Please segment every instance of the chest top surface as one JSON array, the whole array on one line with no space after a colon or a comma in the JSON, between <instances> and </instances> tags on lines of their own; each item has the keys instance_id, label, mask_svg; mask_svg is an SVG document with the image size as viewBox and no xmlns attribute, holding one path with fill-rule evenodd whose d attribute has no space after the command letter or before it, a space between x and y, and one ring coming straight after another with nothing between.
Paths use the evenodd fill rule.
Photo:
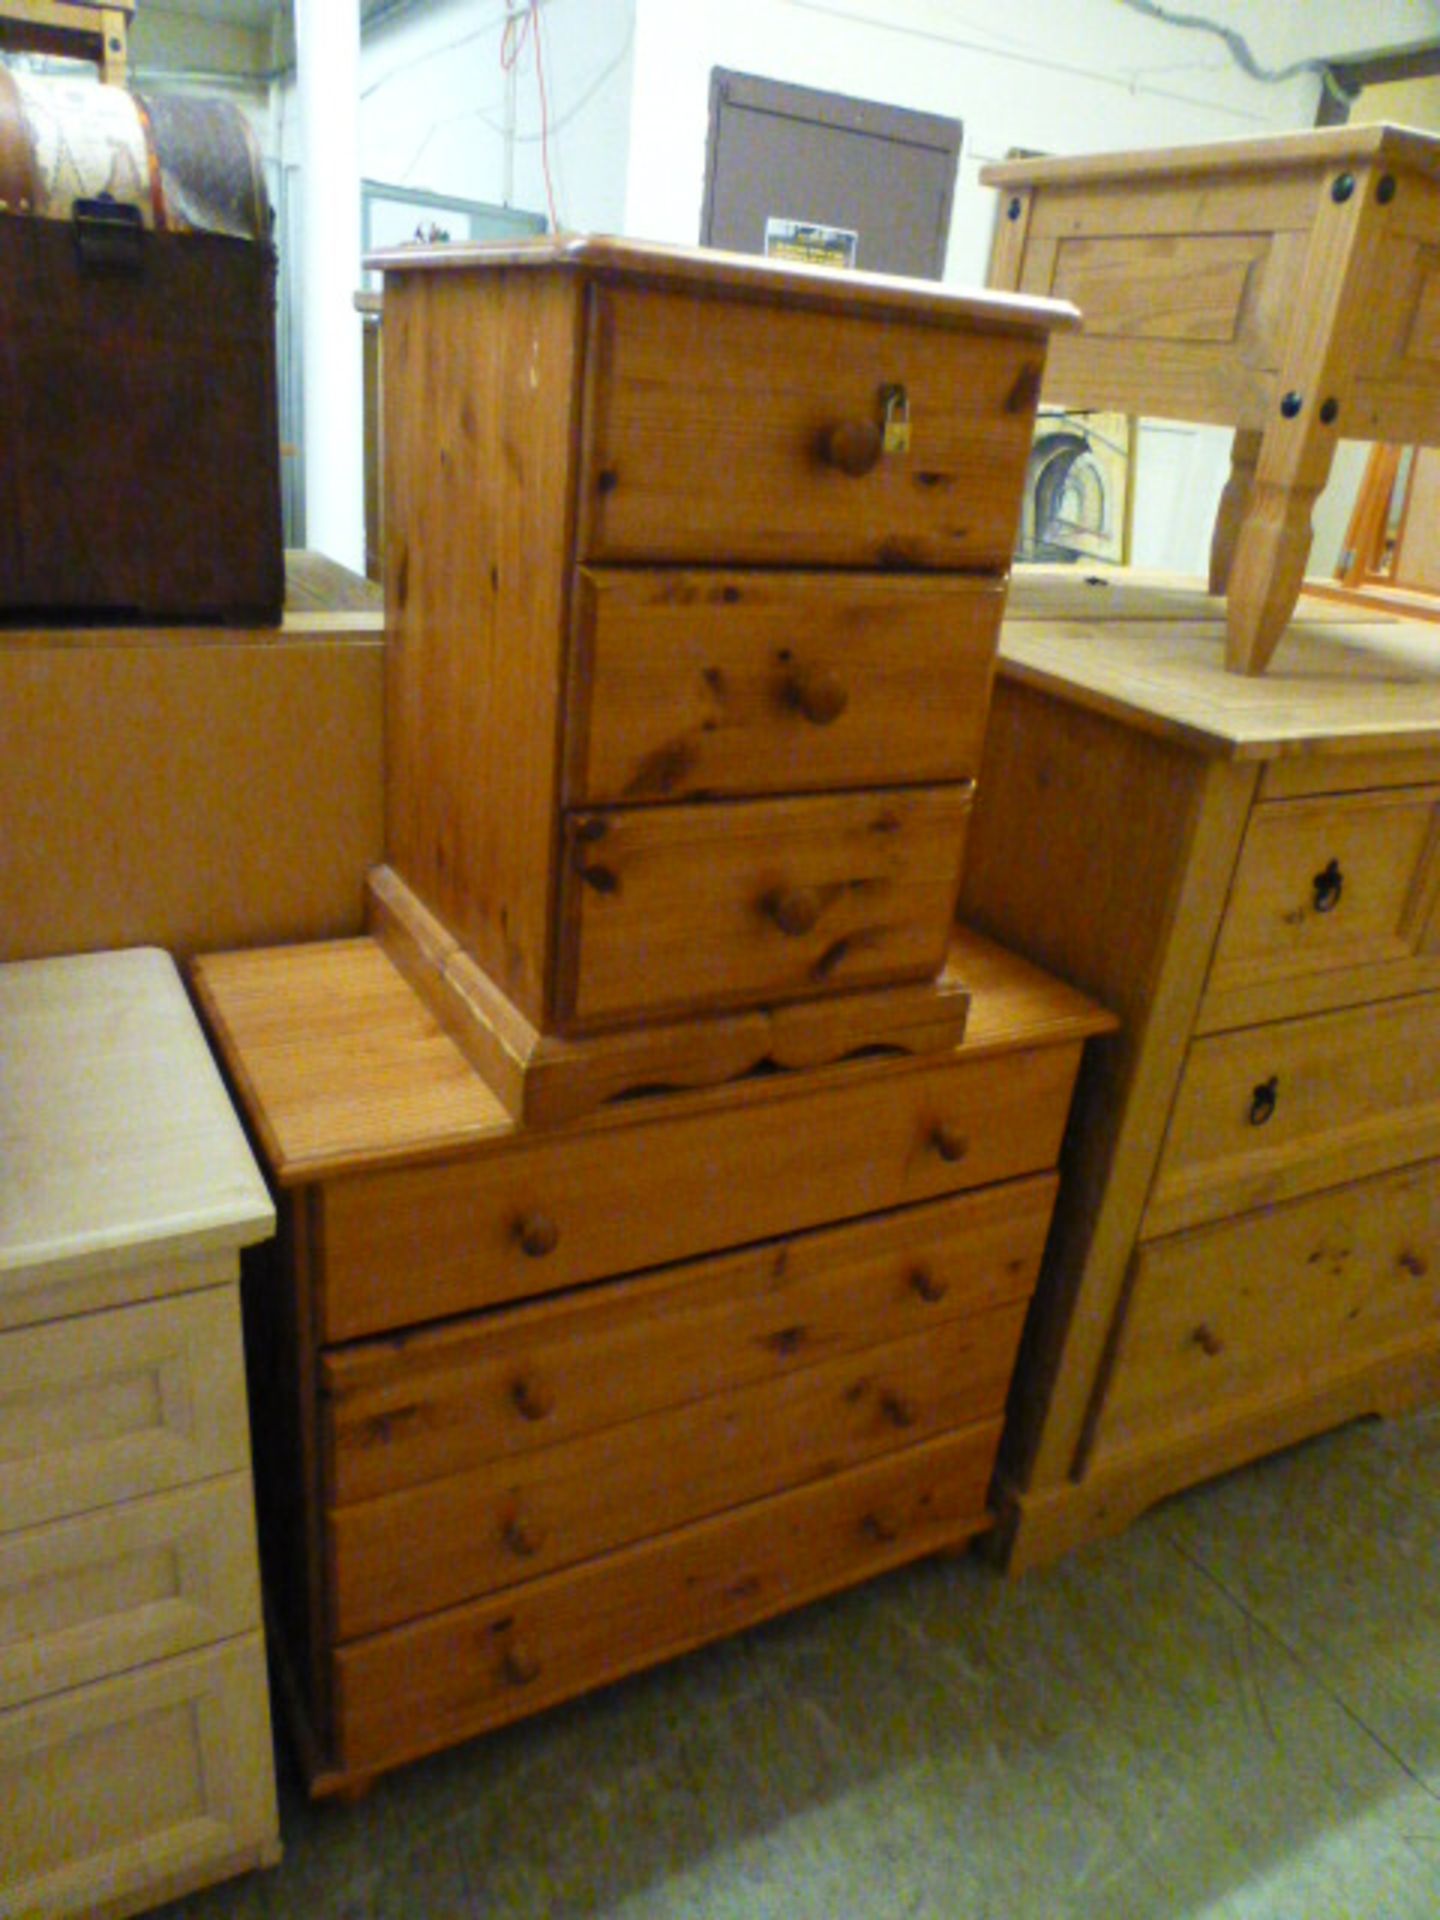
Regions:
<instances>
[{"instance_id":1,"label":"chest top surface","mask_svg":"<svg viewBox=\"0 0 1440 1920\"><path fill-rule=\"evenodd\" d=\"M1010 187L1097 184L1108 181L1157 182L1178 176L1288 170L1376 160L1410 166L1440 177L1440 137L1407 127L1375 123L1310 130L1256 138L1245 137L1174 147L1020 159L983 167L980 177L983 184Z\"/></svg>"},{"instance_id":2,"label":"chest top surface","mask_svg":"<svg viewBox=\"0 0 1440 1920\"><path fill-rule=\"evenodd\" d=\"M175 1257L256 1242L274 1229L273 1207L171 959L156 949L18 962L0 968L0 1285L44 1273L120 1265L139 1248Z\"/></svg>"}]
</instances>

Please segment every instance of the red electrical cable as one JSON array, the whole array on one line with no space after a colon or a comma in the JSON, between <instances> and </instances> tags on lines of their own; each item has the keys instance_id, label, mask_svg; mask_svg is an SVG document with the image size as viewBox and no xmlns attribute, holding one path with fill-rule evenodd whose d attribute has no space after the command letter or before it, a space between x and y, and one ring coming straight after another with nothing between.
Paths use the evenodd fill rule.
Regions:
<instances>
[{"instance_id":1,"label":"red electrical cable","mask_svg":"<svg viewBox=\"0 0 1440 1920\"><path fill-rule=\"evenodd\" d=\"M516 70L528 39L533 36L536 74L540 107L540 139L542 166L547 203L552 229L558 232L560 227L550 165L548 100L543 67L543 56L539 9L540 0L529 0L523 11L507 16L501 38L500 65L507 74Z\"/></svg>"}]
</instances>

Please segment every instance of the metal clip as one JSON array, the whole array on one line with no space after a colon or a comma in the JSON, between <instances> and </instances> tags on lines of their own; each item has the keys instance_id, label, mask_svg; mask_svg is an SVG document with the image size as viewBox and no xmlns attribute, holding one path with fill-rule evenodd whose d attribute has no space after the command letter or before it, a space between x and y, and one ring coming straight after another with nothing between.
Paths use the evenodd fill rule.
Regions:
<instances>
[{"instance_id":1,"label":"metal clip","mask_svg":"<svg viewBox=\"0 0 1440 1920\"><path fill-rule=\"evenodd\" d=\"M90 199L76 199L72 209L73 228L81 265L86 269L104 272L138 273L143 267L144 228L142 215L138 207L114 201L109 195Z\"/></svg>"},{"instance_id":2,"label":"metal clip","mask_svg":"<svg viewBox=\"0 0 1440 1920\"><path fill-rule=\"evenodd\" d=\"M890 384L881 388L879 395L883 411L883 435L882 450L884 454L907 454L910 446L910 419L908 393L904 385Z\"/></svg>"}]
</instances>

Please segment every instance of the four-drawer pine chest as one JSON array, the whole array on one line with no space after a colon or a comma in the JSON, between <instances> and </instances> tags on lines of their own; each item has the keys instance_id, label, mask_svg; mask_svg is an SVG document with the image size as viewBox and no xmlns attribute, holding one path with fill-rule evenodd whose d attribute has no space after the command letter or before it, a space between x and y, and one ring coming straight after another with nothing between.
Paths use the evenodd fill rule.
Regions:
<instances>
[{"instance_id":1,"label":"four-drawer pine chest","mask_svg":"<svg viewBox=\"0 0 1440 1920\"><path fill-rule=\"evenodd\" d=\"M963 910L995 935L1107 999L1122 1027L1090 1060L1077 1098L1071 1157L1021 1366L1001 1465L1003 1528L1015 1570L1124 1524L1163 1494L1359 1414L1397 1409L1440 1392L1440 671L1433 630L1305 598L1268 677L1255 681L1225 671L1224 603L1197 590L1130 577L1036 571L1015 582L967 870Z\"/></svg>"}]
</instances>

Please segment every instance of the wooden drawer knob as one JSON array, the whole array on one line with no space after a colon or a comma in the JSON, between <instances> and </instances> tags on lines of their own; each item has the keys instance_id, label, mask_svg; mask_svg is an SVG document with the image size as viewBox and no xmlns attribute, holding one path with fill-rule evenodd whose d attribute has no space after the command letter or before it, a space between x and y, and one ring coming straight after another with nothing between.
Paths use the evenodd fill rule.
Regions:
<instances>
[{"instance_id":1,"label":"wooden drawer knob","mask_svg":"<svg viewBox=\"0 0 1440 1920\"><path fill-rule=\"evenodd\" d=\"M538 1678L541 1670L540 1661L533 1651L523 1640L507 1638L502 1647L500 1662L502 1673L506 1681L515 1686L528 1685Z\"/></svg>"},{"instance_id":2,"label":"wooden drawer knob","mask_svg":"<svg viewBox=\"0 0 1440 1920\"><path fill-rule=\"evenodd\" d=\"M540 1258L549 1255L558 1244L559 1228L549 1216L539 1212L523 1214L515 1223L514 1234L524 1253L530 1258Z\"/></svg>"},{"instance_id":3,"label":"wooden drawer knob","mask_svg":"<svg viewBox=\"0 0 1440 1920\"><path fill-rule=\"evenodd\" d=\"M544 1547L546 1538L545 1530L517 1513L507 1518L502 1530L502 1540L507 1549L517 1557L526 1559L535 1557Z\"/></svg>"},{"instance_id":4,"label":"wooden drawer knob","mask_svg":"<svg viewBox=\"0 0 1440 1920\"><path fill-rule=\"evenodd\" d=\"M890 1424L903 1430L915 1426L919 1416L914 1402L895 1389L887 1389L881 1395L880 1404L883 1415Z\"/></svg>"},{"instance_id":5,"label":"wooden drawer knob","mask_svg":"<svg viewBox=\"0 0 1440 1920\"><path fill-rule=\"evenodd\" d=\"M862 477L876 468L883 450L883 431L879 424L871 421L855 420L836 423L825 430L820 441L821 456L827 464L851 477Z\"/></svg>"},{"instance_id":6,"label":"wooden drawer knob","mask_svg":"<svg viewBox=\"0 0 1440 1920\"><path fill-rule=\"evenodd\" d=\"M952 1123L940 1122L933 1128L931 1142L940 1158L947 1163L957 1163L964 1159L969 1150L968 1136Z\"/></svg>"},{"instance_id":7,"label":"wooden drawer knob","mask_svg":"<svg viewBox=\"0 0 1440 1920\"><path fill-rule=\"evenodd\" d=\"M823 668L811 666L794 669L786 682L785 697L787 705L801 714L804 719L817 726L829 726L842 715L848 706L848 692L842 680L834 673Z\"/></svg>"},{"instance_id":8,"label":"wooden drawer knob","mask_svg":"<svg viewBox=\"0 0 1440 1920\"><path fill-rule=\"evenodd\" d=\"M1312 902L1314 911L1318 914L1330 913L1339 905L1343 893L1344 877L1337 859L1332 858L1321 872L1314 875L1312 882Z\"/></svg>"},{"instance_id":9,"label":"wooden drawer knob","mask_svg":"<svg viewBox=\"0 0 1440 1920\"><path fill-rule=\"evenodd\" d=\"M937 1303L945 1298L948 1291L948 1285L936 1277L931 1269L923 1265L917 1265L910 1270L908 1277L911 1288L920 1299L928 1303Z\"/></svg>"},{"instance_id":10,"label":"wooden drawer knob","mask_svg":"<svg viewBox=\"0 0 1440 1920\"><path fill-rule=\"evenodd\" d=\"M776 927L788 937L801 937L812 931L821 915L822 900L814 888L794 887L782 889L771 895L765 902L765 910Z\"/></svg>"},{"instance_id":11,"label":"wooden drawer knob","mask_svg":"<svg viewBox=\"0 0 1440 1920\"><path fill-rule=\"evenodd\" d=\"M554 1407L553 1395L539 1382L520 1375L511 1383L510 1396L513 1406L523 1419L534 1422L546 1418Z\"/></svg>"}]
</instances>

